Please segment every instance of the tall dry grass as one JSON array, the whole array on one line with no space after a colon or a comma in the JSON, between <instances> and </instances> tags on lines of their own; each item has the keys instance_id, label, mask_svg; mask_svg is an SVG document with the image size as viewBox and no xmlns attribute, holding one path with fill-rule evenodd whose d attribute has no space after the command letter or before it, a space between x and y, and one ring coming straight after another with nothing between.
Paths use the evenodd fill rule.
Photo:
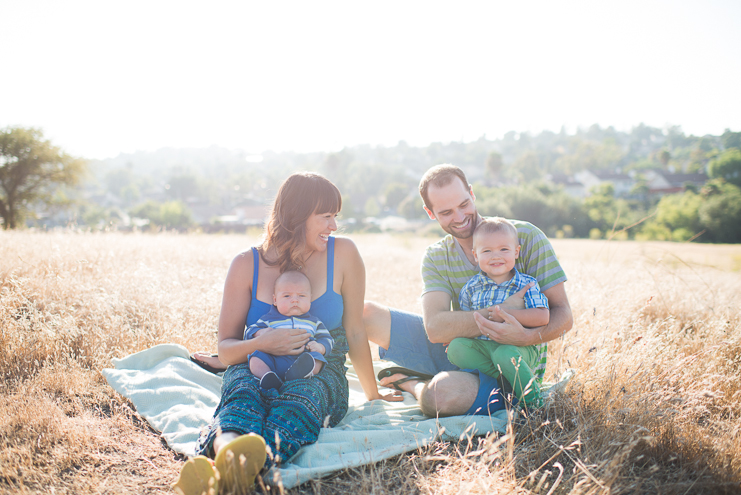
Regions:
<instances>
[{"instance_id":1,"label":"tall dry grass","mask_svg":"<svg viewBox=\"0 0 741 495\"><path fill-rule=\"evenodd\" d=\"M550 346L548 374L551 378L571 367L578 372L563 394L542 410L515 421L506 435L463 439L457 444L437 444L419 451L297 487L294 493L738 493L741 480L741 454L739 434L741 349L738 302L741 291L741 247L565 240L553 242L569 278L566 286L576 321L573 330ZM183 461L163 444L125 400L111 390L100 373L112 359L164 342L177 342L191 349L213 349L223 279L232 256L256 241L249 236L155 235L0 232L0 376L0 493L167 493ZM368 275L367 298L419 312L419 262L429 239L372 235L354 237L363 255Z\"/></svg>"}]
</instances>

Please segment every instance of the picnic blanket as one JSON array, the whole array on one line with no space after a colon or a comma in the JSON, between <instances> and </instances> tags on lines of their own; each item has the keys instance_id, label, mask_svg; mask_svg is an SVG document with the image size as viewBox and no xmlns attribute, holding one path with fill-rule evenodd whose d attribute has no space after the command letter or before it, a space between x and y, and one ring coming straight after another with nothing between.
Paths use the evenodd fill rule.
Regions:
<instances>
[{"instance_id":1,"label":"picnic blanket","mask_svg":"<svg viewBox=\"0 0 741 495\"><path fill-rule=\"evenodd\" d=\"M317 479L337 471L377 462L424 446L435 441L458 441L466 436L482 435L492 432L505 432L507 424L506 411L500 411L491 416L457 416L437 419L424 416L414 398L406 392L404 402L367 401L353 368L349 365L347 375L350 387L349 409L345 418L334 428L323 428L316 443L305 446L293 457L265 476L266 482L281 483L286 488L291 488L312 479ZM162 344L120 359L113 359L114 369L103 369L103 376L117 392L131 400L136 409L176 452L192 456L201 430L211 419L220 397L221 377L208 372L191 362L187 348L174 344ZM562 388L572 375L568 372L549 392ZM377 371L390 364L380 362L375 364Z\"/></svg>"}]
</instances>

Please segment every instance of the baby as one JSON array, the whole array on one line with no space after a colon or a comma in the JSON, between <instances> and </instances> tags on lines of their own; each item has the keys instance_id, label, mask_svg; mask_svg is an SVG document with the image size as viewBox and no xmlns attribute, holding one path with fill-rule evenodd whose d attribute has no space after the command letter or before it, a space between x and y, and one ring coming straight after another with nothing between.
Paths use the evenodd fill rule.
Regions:
<instances>
[{"instance_id":1,"label":"baby","mask_svg":"<svg viewBox=\"0 0 741 495\"><path fill-rule=\"evenodd\" d=\"M473 254L481 272L469 280L460 292L459 299L461 310L474 311L497 305L529 284L535 284L524 293L525 309L517 312L517 320L525 327L537 327L546 325L549 320L548 302L534 278L519 272L515 267L520 251L517 230L512 223L500 216L481 220L473 233ZM547 345L543 344L521 347L500 344L481 335L478 339L456 338L450 344L447 351L449 361L462 369L476 369L495 378L502 376L512 385L515 396L527 406L540 406L540 385L546 366Z\"/></svg>"},{"instance_id":2,"label":"baby","mask_svg":"<svg viewBox=\"0 0 741 495\"><path fill-rule=\"evenodd\" d=\"M257 350L249 356L250 371L260 379L260 384L263 389L279 389L284 382L301 378L309 378L321 371L326 361L324 356L330 353L334 342L329 332L322 322L308 313L311 306L311 286L307 277L299 271L287 271L279 276L275 283L274 292L274 306L254 324L246 329L244 335L245 340L253 338L259 330L267 328L297 328L306 330L312 338L306 345L304 352L298 355L273 355Z\"/></svg>"}]
</instances>

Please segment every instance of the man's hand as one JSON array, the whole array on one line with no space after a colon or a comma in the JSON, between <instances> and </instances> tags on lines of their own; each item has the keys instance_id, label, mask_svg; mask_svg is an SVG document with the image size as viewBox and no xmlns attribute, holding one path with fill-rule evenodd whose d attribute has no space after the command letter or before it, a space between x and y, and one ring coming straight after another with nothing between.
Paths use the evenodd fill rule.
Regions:
<instances>
[{"instance_id":1,"label":"man's hand","mask_svg":"<svg viewBox=\"0 0 741 495\"><path fill-rule=\"evenodd\" d=\"M524 297L528 290L535 285L534 282L531 282L524 287L510 296L504 301L502 302L500 306L506 309L525 309ZM490 320L502 322L503 320L497 314L493 305L492 307L488 308L489 313L488 316Z\"/></svg>"},{"instance_id":2,"label":"man's hand","mask_svg":"<svg viewBox=\"0 0 741 495\"><path fill-rule=\"evenodd\" d=\"M319 354L324 355L325 355L326 351L325 347L321 344L315 341L309 341L306 347L308 351L321 353Z\"/></svg>"},{"instance_id":3,"label":"man's hand","mask_svg":"<svg viewBox=\"0 0 741 495\"><path fill-rule=\"evenodd\" d=\"M539 335L532 330L524 328L515 317L505 311L499 306L494 306L494 312L496 317L502 321L491 321L476 313L474 315L475 321L483 335L498 343L506 345L512 345L521 347L535 344L540 342Z\"/></svg>"}]
</instances>

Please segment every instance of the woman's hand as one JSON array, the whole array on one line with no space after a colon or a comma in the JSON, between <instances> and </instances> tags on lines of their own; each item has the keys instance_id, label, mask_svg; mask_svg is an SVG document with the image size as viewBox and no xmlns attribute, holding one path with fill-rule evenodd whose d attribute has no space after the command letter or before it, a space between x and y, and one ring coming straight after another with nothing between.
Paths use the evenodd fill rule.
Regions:
<instances>
[{"instance_id":1,"label":"woman's hand","mask_svg":"<svg viewBox=\"0 0 741 495\"><path fill-rule=\"evenodd\" d=\"M378 392L377 397L371 398L368 400L384 400L390 402L399 402L404 400L404 398L401 391L397 390L388 393L384 393Z\"/></svg>"},{"instance_id":2,"label":"woman's hand","mask_svg":"<svg viewBox=\"0 0 741 495\"><path fill-rule=\"evenodd\" d=\"M272 328L258 331L255 335L255 339L258 349L263 352L274 355L297 355L304 351L304 347L310 341L310 335L306 330L300 329L280 329Z\"/></svg>"}]
</instances>

